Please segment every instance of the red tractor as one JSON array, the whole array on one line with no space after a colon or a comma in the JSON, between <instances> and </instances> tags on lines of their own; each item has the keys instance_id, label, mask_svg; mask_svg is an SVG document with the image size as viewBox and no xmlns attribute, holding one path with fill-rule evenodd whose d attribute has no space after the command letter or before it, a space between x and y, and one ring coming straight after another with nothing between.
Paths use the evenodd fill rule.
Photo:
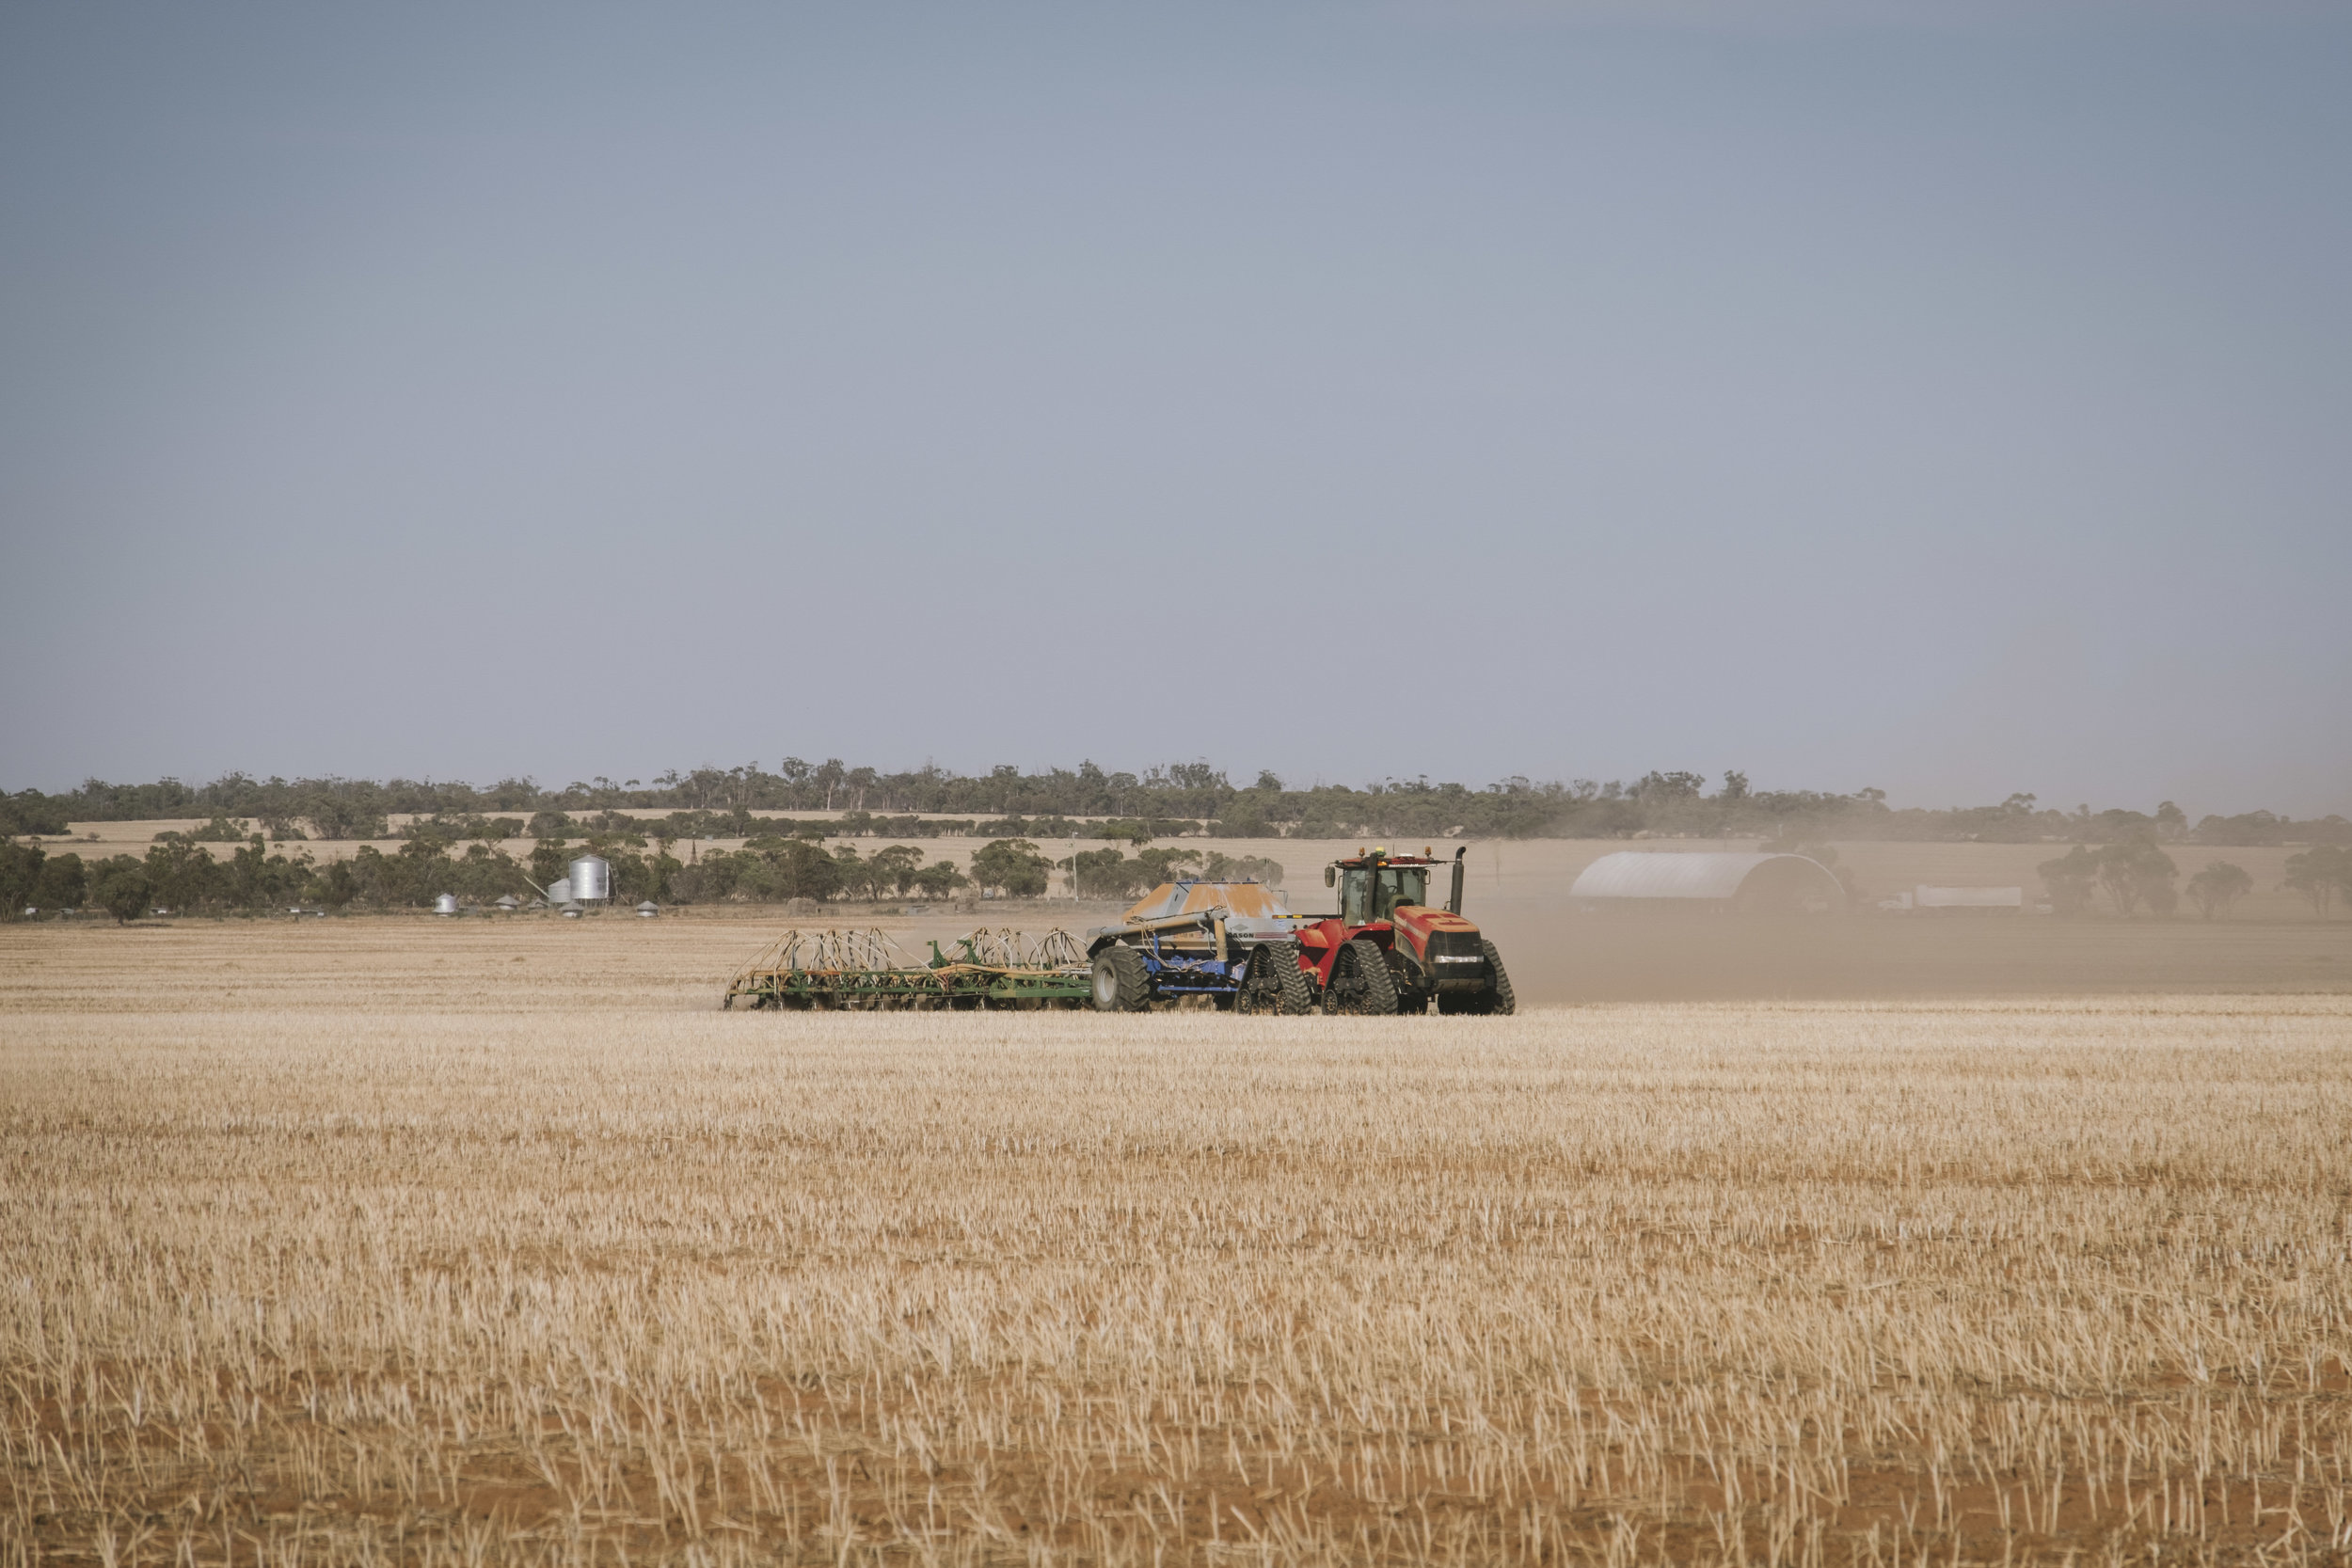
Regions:
<instances>
[{"instance_id":1,"label":"red tractor","mask_svg":"<svg viewBox=\"0 0 2352 1568\"><path fill-rule=\"evenodd\" d=\"M1252 951L1234 1003L1241 1012L1310 1013L1374 1015L1425 1012L1433 1000L1441 1014L1510 1014L1516 1009L1512 988L1495 944L1461 914L1465 847L1454 853L1449 898L1442 909L1428 904L1428 880L1433 868L1447 863L1429 856L1391 855L1380 847L1327 865L1326 885L1339 888L1341 911L1295 929L1295 940L1260 942Z\"/></svg>"}]
</instances>

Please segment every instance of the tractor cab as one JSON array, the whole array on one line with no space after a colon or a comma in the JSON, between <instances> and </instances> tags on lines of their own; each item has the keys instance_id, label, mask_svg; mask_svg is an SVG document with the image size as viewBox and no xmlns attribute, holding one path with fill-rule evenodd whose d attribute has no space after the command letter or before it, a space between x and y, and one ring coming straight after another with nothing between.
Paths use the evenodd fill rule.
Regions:
<instances>
[{"instance_id":1,"label":"tractor cab","mask_svg":"<svg viewBox=\"0 0 2352 1568\"><path fill-rule=\"evenodd\" d=\"M1429 908L1428 884L1431 868L1443 863L1430 856L1391 856L1382 847L1331 863L1326 869L1326 886L1336 886L1340 895L1340 923L1345 928L1392 922L1399 908ZM1458 866L1457 885L1446 908L1459 913Z\"/></svg>"},{"instance_id":2,"label":"tractor cab","mask_svg":"<svg viewBox=\"0 0 2352 1568\"><path fill-rule=\"evenodd\" d=\"M1379 850L1352 861L1338 862L1327 870L1327 883L1335 881L1340 894L1340 917L1343 927L1351 927L1391 921L1398 907L1426 906L1430 861L1389 858Z\"/></svg>"}]
</instances>

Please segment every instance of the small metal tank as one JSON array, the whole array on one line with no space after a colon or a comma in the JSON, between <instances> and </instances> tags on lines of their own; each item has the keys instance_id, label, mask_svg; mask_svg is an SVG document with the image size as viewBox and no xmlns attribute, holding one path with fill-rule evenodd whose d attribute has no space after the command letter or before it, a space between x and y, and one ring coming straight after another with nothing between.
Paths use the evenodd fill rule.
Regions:
<instances>
[{"instance_id":1,"label":"small metal tank","mask_svg":"<svg viewBox=\"0 0 2352 1568\"><path fill-rule=\"evenodd\" d=\"M446 893L437 896L434 906L435 912L438 915L453 916L458 912L458 902L454 895Z\"/></svg>"},{"instance_id":2,"label":"small metal tank","mask_svg":"<svg viewBox=\"0 0 2352 1568\"><path fill-rule=\"evenodd\" d=\"M585 902L609 900L612 896L611 869L609 862L599 856L586 855L573 860L568 866L571 898Z\"/></svg>"}]
</instances>

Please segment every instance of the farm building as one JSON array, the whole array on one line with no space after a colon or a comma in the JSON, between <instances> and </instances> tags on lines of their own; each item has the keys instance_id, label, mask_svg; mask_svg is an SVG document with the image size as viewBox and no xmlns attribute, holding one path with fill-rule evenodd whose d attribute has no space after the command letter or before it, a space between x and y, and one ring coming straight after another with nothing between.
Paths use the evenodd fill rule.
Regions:
<instances>
[{"instance_id":1,"label":"farm building","mask_svg":"<svg viewBox=\"0 0 2352 1568\"><path fill-rule=\"evenodd\" d=\"M1770 853L1623 851L1602 857L1583 869L1569 891L1580 908L1592 911L1637 908L1751 912L1826 912L1845 907L1845 891L1833 873L1809 856Z\"/></svg>"},{"instance_id":2,"label":"farm building","mask_svg":"<svg viewBox=\"0 0 2352 1568\"><path fill-rule=\"evenodd\" d=\"M1934 886L1920 884L1915 889L1915 908L1921 911L1982 911L2014 913L2021 912L2024 907L2024 889L2020 886Z\"/></svg>"},{"instance_id":3,"label":"farm building","mask_svg":"<svg viewBox=\"0 0 2352 1568\"><path fill-rule=\"evenodd\" d=\"M1900 891L1878 901L1880 911L1896 913L2021 913L2025 908L2024 890L2019 886L1934 886L1920 884L1910 890Z\"/></svg>"}]
</instances>

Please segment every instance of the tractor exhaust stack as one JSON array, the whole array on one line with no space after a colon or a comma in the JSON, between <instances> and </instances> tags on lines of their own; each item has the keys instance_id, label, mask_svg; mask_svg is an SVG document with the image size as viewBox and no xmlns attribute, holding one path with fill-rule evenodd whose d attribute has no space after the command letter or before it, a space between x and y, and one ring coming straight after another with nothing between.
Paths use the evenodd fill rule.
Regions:
<instances>
[{"instance_id":1,"label":"tractor exhaust stack","mask_svg":"<svg viewBox=\"0 0 2352 1568\"><path fill-rule=\"evenodd\" d=\"M1458 916L1462 912L1465 875L1465 860L1468 845L1458 847L1453 863L1450 895L1446 906L1448 912Z\"/></svg>"}]
</instances>

